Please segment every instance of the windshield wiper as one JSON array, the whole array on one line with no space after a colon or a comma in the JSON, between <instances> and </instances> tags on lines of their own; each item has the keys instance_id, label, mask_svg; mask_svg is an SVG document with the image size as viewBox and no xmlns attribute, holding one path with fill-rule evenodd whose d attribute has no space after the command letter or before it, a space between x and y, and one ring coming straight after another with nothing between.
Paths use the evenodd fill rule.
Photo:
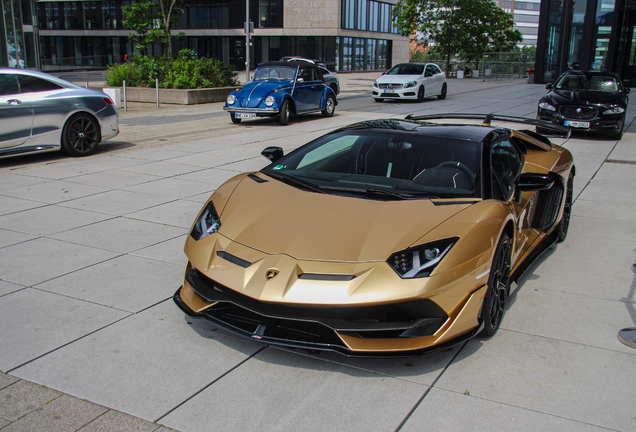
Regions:
<instances>
[{"instance_id":1,"label":"windshield wiper","mask_svg":"<svg viewBox=\"0 0 636 432\"><path fill-rule=\"evenodd\" d=\"M438 197L433 195L427 194L405 194L392 191L388 190L371 188L362 189L358 188L349 188L330 186L318 186L321 188L319 189L345 192L349 192L358 194L369 195L380 195L387 196L403 200L427 198L432 198L437 199Z\"/></svg>"},{"instance_id":2,"label":"windshield wiper","mask_svg":"<svg viewBox=\"0 0 636 432\"><path fill-rule=\"evenodd\" d=\"M266 172L265 174L271 177L288 184L305 189L320 193L324 193L324 191L318 186L310 182L300 178L291 176L280 173L273 174L275 173Z\"/></svg>"}]
</instances>

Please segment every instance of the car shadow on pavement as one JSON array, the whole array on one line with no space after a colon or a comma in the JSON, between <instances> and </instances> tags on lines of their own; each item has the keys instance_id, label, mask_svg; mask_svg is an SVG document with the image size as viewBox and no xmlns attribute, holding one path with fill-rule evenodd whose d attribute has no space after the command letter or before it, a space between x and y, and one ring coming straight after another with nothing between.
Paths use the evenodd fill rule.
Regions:
<instances>
[{"instance_id":1,"label":"car shadow on pavement","mask_svg":"<svg viewBox=\"0 0 636 432\"><path fill-rule=\"evenodd\" d=\"M121 141L109 141L99 144L95 153L91 155L77 158L69 156L61 151L46 152L38 154L31 154L0 159L0 170L5 169L11 170L17 167L23 168L27 168L40 165L46 165L59 162L66 162L84 160L107 155L112 152L135 147L135 144Z\"/></svg>"}]
</instances>

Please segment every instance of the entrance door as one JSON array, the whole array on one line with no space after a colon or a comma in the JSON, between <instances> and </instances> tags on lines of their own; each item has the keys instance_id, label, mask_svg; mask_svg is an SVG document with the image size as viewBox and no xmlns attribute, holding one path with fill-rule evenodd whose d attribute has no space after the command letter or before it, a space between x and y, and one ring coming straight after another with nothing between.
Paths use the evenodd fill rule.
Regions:
<instances>
[{"instance_id":1,"label":"entrance door","mask_svg":"<svg viewBox=\"0 0 636 432\"><path fill-rule=\"evenodd\" d=\"M620 42L625 44L624 58L622 66L620 68L621 72L621 76L626 86L632 86L636 85L636 11L627 11L628 16L625 21L627 24L626 39Z\"/></svg>"}]
</instances>

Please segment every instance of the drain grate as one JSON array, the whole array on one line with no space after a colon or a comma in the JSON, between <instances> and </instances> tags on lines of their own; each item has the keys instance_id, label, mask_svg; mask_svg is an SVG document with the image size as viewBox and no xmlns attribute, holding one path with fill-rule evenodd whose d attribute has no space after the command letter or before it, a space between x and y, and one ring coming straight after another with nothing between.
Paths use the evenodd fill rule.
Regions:
<instances>
[{"instance_id":1,"label":"drain grate","mask_svg":"<svg viewBox=\"0 0 636 432\"><path fill-rule=\"evenodd\" d=\"M606 159L606 163L624 164L631 165L636 165L636 161L623 160L611 159Z\"/></svg>"}]
</instances>

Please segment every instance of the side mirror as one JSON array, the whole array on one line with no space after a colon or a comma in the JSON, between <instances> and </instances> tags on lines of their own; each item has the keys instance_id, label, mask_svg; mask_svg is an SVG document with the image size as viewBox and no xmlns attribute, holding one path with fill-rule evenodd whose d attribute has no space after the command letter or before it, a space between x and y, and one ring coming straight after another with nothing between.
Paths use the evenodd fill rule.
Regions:
<instances>
[{"instance_id":1,"label":"side mirror","mask_svg":"<svg viewBox=\"0 0 636 432\"><path fill-rule=\"evenodd\" d=\"M517 179L515 183L516 185L514 200L515 204L520 204L521 200L521 193L527 191L537 191L550 189L554 184L554 180L549 175L536 173L522 173Z\"/></svg>"},{"instance_id":2,"label":"side mirror","mask_svg":"<svg viewBox=\"0 0 636 432\"><path fill-rule=\"evenodd\" d=\"M301 77L300 79L299 77L296 81L299 83L303 83L304 81L305 80Z\"/></svg>"},{"instance_id":3,"label":"side mirror","mask_svg":"<svg viewBox=\"0 0 636 432\"><path fill-rule=\"evenodd\" d=\"M261 154L270 160L272 163L277 161L283 157L284 153L282 148L281 147L277 147L271 146L263 150Z\"/></svg>"},{"instance_id":4,"label":"side mirror","mask_svg":"<svg viewBox=\"0 0 636 432\"><path fill-rule=\"evenodd\" d=\"M553 88L553 84L551 83L547 83L545 88L549 90Z\"/></svg>"},{"instance_id":5,"label":"side mirror","mask_svg":"<svg viewBox=\"0 0 636 432\"><path fill-rule=\"evenodd\" d=\"M547 190L551 188L554 184L554 180L550 176L546 174L534 173L523 173L516 179L516 184L517 188L521 191L534 191Z\"/></svg>"},{"instance_id":6,"label":"side mirror","mask_svg":"<svg viewBox=\"0 0 636 432\"><path fill-rule=\"evenodd\" d=\"M632 90L631 88L627 87L626 89L625 87L625 92L626 94L630 94Z\"/></svg>"}]
</instances>

